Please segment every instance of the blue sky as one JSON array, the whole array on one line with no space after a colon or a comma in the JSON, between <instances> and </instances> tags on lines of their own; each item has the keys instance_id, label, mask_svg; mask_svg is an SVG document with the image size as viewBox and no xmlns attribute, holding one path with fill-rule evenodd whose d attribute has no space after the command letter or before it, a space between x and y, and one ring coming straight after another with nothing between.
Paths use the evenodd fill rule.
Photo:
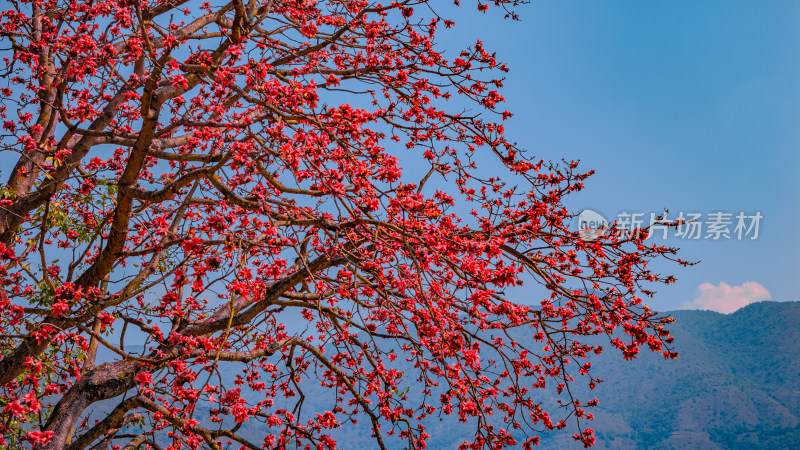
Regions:
<instances>
[{"instance_id":1,"label":"blue sky","mask_svg":"<svg viewBox=\"0 0 800 450\"><path fill-rule=\"evenodd\" d=\"M455 48L481 38L511 69L504 92L514 117L507 126L507 136L544 159L580 159L584 168L598 171L568 205L577 210L592 209L612 220L621 212L659 212L666 208L676 215L680 211L702 213L761 213L758 240L669 240L682 249L680 257L703 262L688 269L665 266L679 277L677 285L661 288L650 304L658 310L680 309L697 296L766 296L752 282L767 289L773 300L800 300L797 284L800 265L800 111L800 2L791 0L751 1L725 0L617 1L539 0L520 8L521 22L504 21L496 14L481 14L465 8L458 12L455 32L445 35L442 44Z\"/></svg>"},{"instance_id":2,"label":"blue sky","mask_svg":"<svg viewBox=\"0 0 800 450\"><path fill-rule=\"evenodd\" d=\"M799 0L647 0L536 0L519 8L521 22L506 21L495 11L481 15L470 1L453 11L448 0L434 5L452 12L456 21L455 30L440 29L439 42L452 53L481 39L510 69L503 93L514 116L506 126L507 136L543 159L581 159L583 168L598 171L587 183L587 189L573 197L568 204L573 210L593 209L612 221L621 212L659 213L665 208L673 212L762 214L758 240L671 240L667 243L681 247L681 258L702 262L686 270L670 264L662 269L679 277L678 284L662 288L650 304L659 311L681 308L698 296L724 302L729 295L752 299L765 297L766 290L773 300L800 300L800 230L800 11Z\"/></svg>"}]
</instances>

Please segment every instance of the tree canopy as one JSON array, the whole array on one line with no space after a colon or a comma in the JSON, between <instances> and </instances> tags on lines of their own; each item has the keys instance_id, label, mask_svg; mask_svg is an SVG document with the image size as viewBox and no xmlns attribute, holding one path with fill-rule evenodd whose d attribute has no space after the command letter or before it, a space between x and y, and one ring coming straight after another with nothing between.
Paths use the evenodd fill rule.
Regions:
<instances>
[{"instance_id":1,"label":"tree canopy","mask_svg":"<svg viewBox=\"0 0 800 450\"><path fill-rule=\"evenodd\" d=\"M649 261L674 258L675 249L645 243L644 233L583 240L562 200L590 176L573 161L545 163L505 138L502 84L507 69L479 39L453 55L440 48L435 35L455 25L433 1L245 0L200 3L181 0L10 0L0 16L2 49L2 159L5 163L0 213L0 446L48 448L232 448L335 447L334 430L368 422L377 447L425 448L425 418L451 414L475 426L463 445L474 448L537 444L539 433L564 427L566 420L589 421L596 398L574 399L568 386L575 381L595 386L590 359L604 349L581 341L583 336L605 334L611 346L633 359L641 347L675 358L664 318L642 303L654 284L675 280L649 271ZM304 385L327 386L336 396L328 410L304 410ZM460 6L516 19L516 0L497 0ZM543 286L541 298L513 298L523 284ZM546 388L559 391L562 405L544 405L536 395ZM591 429L582 425L575 438L588 447L595 441ZM244 424L259 423L257 441L240 433ZM534 331L534 340L515 341L516 328Z\"/></svg>"}]
</instances>

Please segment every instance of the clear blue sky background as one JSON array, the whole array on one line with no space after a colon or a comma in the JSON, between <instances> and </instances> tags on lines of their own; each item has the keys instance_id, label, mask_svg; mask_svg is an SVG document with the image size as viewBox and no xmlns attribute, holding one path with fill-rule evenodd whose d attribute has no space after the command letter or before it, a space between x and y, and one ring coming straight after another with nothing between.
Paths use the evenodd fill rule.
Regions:
<instances>
[{"instance_id":1,"label":"clear blue sky background","mask_svg":"<svg viewBox=\"0 0 800 450\"><path fill-rule=\"evenodd\" d=\"M475 10L475 1L462 0L462 8L452 8L452 1L436 0L435 7L447 11L457 22L454 30L440 30L439 40L450 56L480 38L510 69L503 93L514 116L507 124L507 136L543 159L581 159L583 168L596 170L585 191L573 196L568 205L574 210L592 209L612 220L621 212L693 212L762 213L758 240L672 240L667 243L681 247L681 258L702 262L686 270L670 264L663 271L678 275L678 284L662 288L650 304L659 311L676 309L693 299L701 283L738 285L754 281L769 290L772 300L800 300L800 53L800 0L536 0L519 8L521 22L504 21L497 10L482 14Z\"/></svg>"},{"instance_id":2,"label":"clear blue sky background","mask_svg":"<svg viewBox=\"0 0 800 450\"><path fill-rule=\"evenodd\" d=\"M612 221L620 212L659 212L663 210L694 212L762 213L758 240L669 240L682 248L681 258L703 261L689 270L666 266L679 277L677 285L661 288L650 304L658 310L676 309L693 298L700 283L739 285L755 281L770 291L773 300L800 300L800 231L800 2L793 0L748 1L730 0L579 1L569 0L539 0L519 8L522 22L503 21L498 14L479 14L470 7L456 12L456 31L443 35L442 43L449 48L464 46L478 37L511 68L504 92L514 117L507 126L508 136L544 159L580 159L584 168L598 170L583 192L574 197L570 204L576 210L587 208L599 211Z\"/></svg>"}]
</instances>

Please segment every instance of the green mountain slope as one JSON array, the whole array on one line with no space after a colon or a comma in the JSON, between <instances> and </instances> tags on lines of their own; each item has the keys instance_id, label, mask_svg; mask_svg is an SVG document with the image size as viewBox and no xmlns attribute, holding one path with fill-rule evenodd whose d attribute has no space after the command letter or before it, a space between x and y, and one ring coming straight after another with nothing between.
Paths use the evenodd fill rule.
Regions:
<instances>
[{"instance_id":1,"label":"green mountain slope","mask_svg":"<svg viewBox=\"0 0 800 450\"><path fill-rule=\"evenodd\" d=\"M593 364L596 375L607 380L596 393L601 402L594 412L597 418L592 425L598 435L598 448L800 448L800 302L760 302L728 315L705 311L677 311L672 313L678 322L671 327L681 358L666 362L656 355L646 354L633 361L624 361L618 354L605 354ZM561 447L567 444L562 436L545 439L546 447Z\"/></svg>"},{"instance_id":2,"label":"green mountain slope","mask_svg":"<svg viewBox=\"0 0 800 450\"><path fill-rule=\"evenodd\" d=\"M728 315L705 311L678 311L671 313L677 320L670 329L675 338L675 346L681 356L677 360L665 361L660 355L643 352L635 361L624 361L620 353L610 349L592 360L594 375L605 380L592 393L577 379L573 391L578 398L590 399L596 396L601 404L592 411L596 419L588 425L597 432L597 448L629 449L642 448L675 449L800 449L800 306L800 302L760 302ZM428 449L454 449L473 430L470 424L458 423L455 417L446 417L429 419L426 425L431 438ZM341 448L375 448L366 420L355 426L349 424L334 433ZM304 411L309 414L331 409L334 394L309 380L303 383L306 396ZM542 437L542 448L582 448L570 437L575 430L563 430ZM260 442L264 431L256 421L244 423L243 433L254 442ZM552 393L542 392L544 405L552 405L556 397ZM232 383L236 370L225 373ZM527 334L519 334L519 340L532 338Z\"/></svg>"}]
</instances>

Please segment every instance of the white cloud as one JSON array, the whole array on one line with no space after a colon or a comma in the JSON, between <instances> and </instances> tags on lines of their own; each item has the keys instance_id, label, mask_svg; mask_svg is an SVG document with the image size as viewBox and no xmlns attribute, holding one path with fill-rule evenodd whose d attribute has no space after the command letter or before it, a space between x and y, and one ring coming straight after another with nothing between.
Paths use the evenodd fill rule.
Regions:
<instances>
[{"instance_id":1,"label":"white cloud","mask_svg":"<svg viewBox=\"0 0 800 450\"><path fill-rule=\"evenodd\" d=\"M769 299L771 298L769 291L763 286L755 282L746 282L737 286L731 286L726 283L722 282L717 286L710 283L704 283L699 286L696 291L694 300L683 305L682 309L698 309L715 311L726 314L731 313L749 304Z\"/></svg>"}]
</instances>

